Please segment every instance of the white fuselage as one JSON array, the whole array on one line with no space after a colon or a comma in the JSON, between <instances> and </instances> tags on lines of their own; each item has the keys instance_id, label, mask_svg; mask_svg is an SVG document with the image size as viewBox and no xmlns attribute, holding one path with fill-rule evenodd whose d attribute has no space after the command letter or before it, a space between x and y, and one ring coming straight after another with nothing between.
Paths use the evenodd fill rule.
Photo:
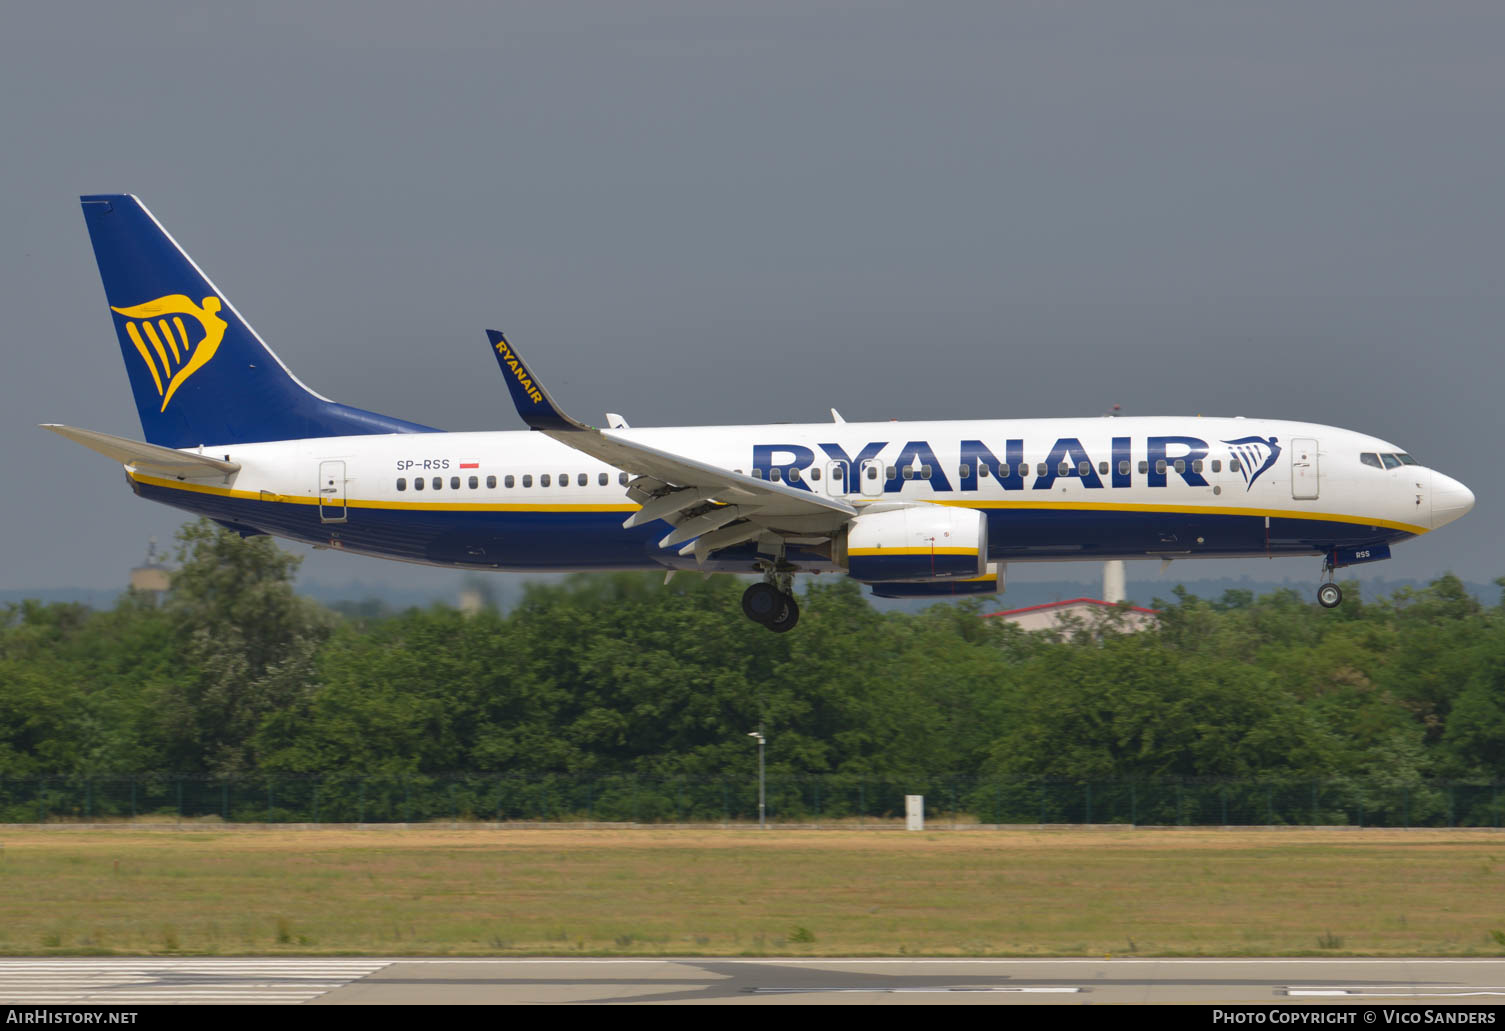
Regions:
<instances>
[{"instance_id":1,"label":"white fuselage","mask_svg":"<svg viewBox=\"0 0 1505 1031\"><path fill-rule=\"evenodd\" d=\"M988 514L990 559L1009 561L1323 553L1334 546L1387 543L1426 532L1467 512L1473 496L1458 482L1411 462L1401 448L1371 436L1323 425L1254 419L1144 417L1030 420L838 423L624 429L613 432L625 439L846 501L858 509L901 502L962 506ZM363 553L437 564L509 569L672 568L695 564L656 544L669 525L624 530L620 524L640 506L627 495L626 474L534 431L353 436L203 447L201 453L239 463L240 470L222 481L182 481L131 473L137 492L251 530ZM828 555L791 553L791 562L808 570L837 568ZM747 569L745 557L729 554L710 564L715 568Z\"/></svg>"}]
</instances>

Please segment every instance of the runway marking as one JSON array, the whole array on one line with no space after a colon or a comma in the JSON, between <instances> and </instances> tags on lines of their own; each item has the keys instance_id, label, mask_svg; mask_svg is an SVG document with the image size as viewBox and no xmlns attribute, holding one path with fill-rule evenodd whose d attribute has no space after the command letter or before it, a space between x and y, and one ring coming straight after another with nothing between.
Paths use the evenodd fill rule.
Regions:
<instances>
[{"instance_id":1,"label":"runway marking","mask_svg":"<svg viewBox=\"0 0 1505 1031\"><path fill-rule=\"evenodd\" d=\"M1079 993L1086 990L1079 987L1034 987L1020 986L998 987L949 987L943 986L923 987L776 987L772 988L758 987L742 989L749 994L793 994L823 992L828 993L886 993L890 994L911 993L1027 993L1058 994Z\"/></svg>"},{"instance_id":2,"label":"runway marking","mask_svg":"<svg viewBox=\"0 0 1505 1031\"><path fill-rule=\"evenodd\" d=\"M154 959L71 960L0 960L0 1003L69 1005L164 1004L182 1003L291 1004L306 1002L389 966L391 959L365 961L288 959L254 960Z\"/></svg>"},{"instance_id":3,"label":"runway marking","mask_svg":"<svg viewBox=\"0 0 1505 1031\"><path fill-rule=\"evenodd\" d=\"M1407 989L1382 990L1371 987L1359 988L1288 988L1283 991L1285 995L1295 997L1363 997L1386 998L1492 996L1505 996L1505 987L1482 987L1460 988L1456 986L1439 986L1432 988L1415 986Z\"/></svg>"}]
</instances>

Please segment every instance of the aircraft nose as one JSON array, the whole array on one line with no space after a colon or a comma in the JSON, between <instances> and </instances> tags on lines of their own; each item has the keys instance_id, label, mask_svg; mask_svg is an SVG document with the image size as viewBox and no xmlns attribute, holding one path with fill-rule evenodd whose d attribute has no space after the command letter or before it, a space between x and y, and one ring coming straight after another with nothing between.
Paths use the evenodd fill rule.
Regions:
<instances>
[{"instance_id":1,"label":"aircraft nose","mask_svg":"<svg viewBox=\"0 0 1505 1031\"><path fill-rule=\"evenodd\" d=\"M1442 474L1434 472L1431 492L1432 528L1438 528L1459 519L1473 508L1475 503L1475 496L1467 487L1460 482Z\"/></svg>"}]
</instances>

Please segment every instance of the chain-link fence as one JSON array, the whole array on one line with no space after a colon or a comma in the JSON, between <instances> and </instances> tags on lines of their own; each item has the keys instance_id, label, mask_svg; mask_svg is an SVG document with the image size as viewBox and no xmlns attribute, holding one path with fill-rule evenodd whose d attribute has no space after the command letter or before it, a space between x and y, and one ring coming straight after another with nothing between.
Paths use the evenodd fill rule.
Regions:
<instances>
[{"instance_id":1,"label":"chain-link fence","mask_svg":"<svg viewBox=\"0 0 1505 1031\"><path fill-rule=\"evenodd\" d=\"M557 775L457 774L401 777L327 775L314 777L270 776L229 779L165 775L94 778L63 777L0 781L0 823L218 820L228 823L356 823L485 822L726 823L758 820L757 779L660 778L624 775L585 778ZM1033 825L1104 824L1202 826L1299 825L1406 827L1500 827L1505 810L1501 783L1452 781L1392 783L1358 779L1203 779L1086 782L969 780L938 778L887 779L826 775L769 779L766 784L767 819L784 823L861 823L902 819L906 795L924 795L928 822L935 824Z\"/></svg>"}]
</instances>

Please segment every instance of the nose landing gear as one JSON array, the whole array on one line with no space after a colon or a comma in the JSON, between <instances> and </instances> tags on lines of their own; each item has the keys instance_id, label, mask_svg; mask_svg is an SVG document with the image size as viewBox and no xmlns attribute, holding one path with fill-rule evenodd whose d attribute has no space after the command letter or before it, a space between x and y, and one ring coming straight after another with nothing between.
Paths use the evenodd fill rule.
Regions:
<instances>
[{"instance_id":1,"label":"nose landing gear","mask_svg":"<svg viewBox=\"0 0 1505 1031\"><path fill-rule=\"evenodd\" d=\"M767 570L764 582L751 585L744 593L742 603L744 614L750 619L765 626L775 633L786 633L798 623L799 609L792 591L792 574Z\"/></svg>"},{"instance_id":2,"label":"nose landing gear","mask_svg":"<svg viewBox=\"0 0 1505 1031\"><path fill-rule=\"evenodd\" d=\"M1317 593L1317 601L1322 607L1330 609L1338 607L1342 603L1343 594L1341 588L1332 581L1336 566L1336 548L1324 558L1323 574L1327 581L1319 586Z\"/></svg>"}]
</instances>

